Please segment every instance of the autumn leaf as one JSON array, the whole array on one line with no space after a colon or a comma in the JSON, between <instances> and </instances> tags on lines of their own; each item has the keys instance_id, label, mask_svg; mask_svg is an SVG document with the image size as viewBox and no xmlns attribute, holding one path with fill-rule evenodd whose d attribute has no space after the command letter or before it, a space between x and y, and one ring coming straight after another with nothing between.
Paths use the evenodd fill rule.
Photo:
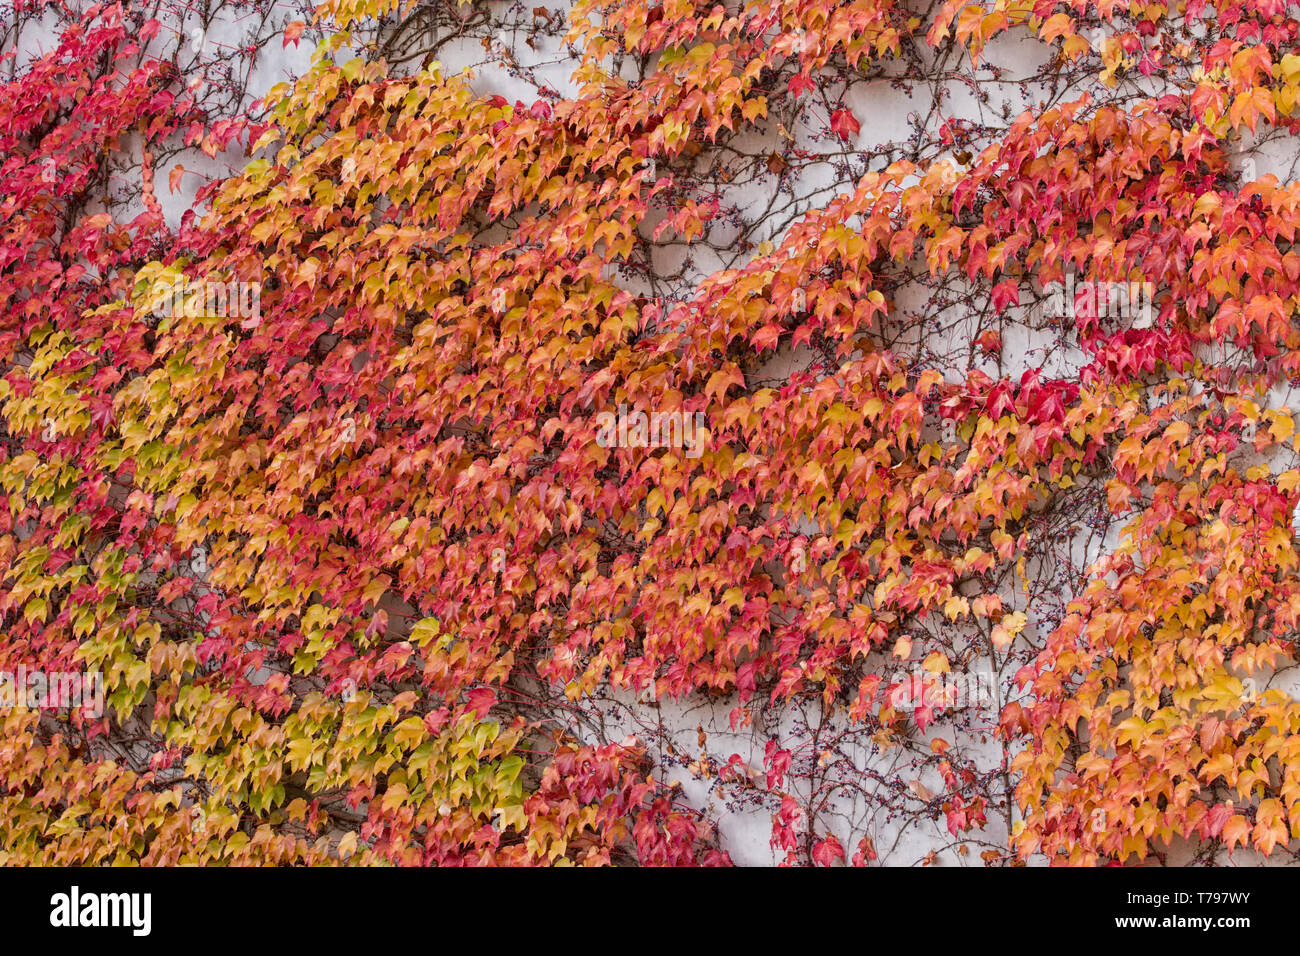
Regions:
<instances>
[{"instance_id":1,"label":"autumn leaf","mask_svg":"<svg viewBox=\"0 0 1300 956\"><path fill-rule=\"evenodd\" d=\"M835 836L829 835L813 846L812 855L814 862L822 866L831 866L838 862L845 862L846 856L843 847Z\"/></svg>"},{"instance_id":2,"label":"autumn leaf","mask_svg":"<svg viewBox=\"0 0 1300 956\"><path fill-rule=\"evenodd\" d=\"M842 108L833 112L831 118L831 129L837 136L846 141L854 139L860 133L861 125L851 111L846 108Z\"/></svg>"}]
</instances>

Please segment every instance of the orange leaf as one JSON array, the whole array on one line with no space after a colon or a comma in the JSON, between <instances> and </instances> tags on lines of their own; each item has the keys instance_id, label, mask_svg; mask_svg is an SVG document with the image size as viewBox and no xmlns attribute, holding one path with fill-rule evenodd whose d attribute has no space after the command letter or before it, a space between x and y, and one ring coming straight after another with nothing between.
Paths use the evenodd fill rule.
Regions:
<instances>
[{"instance_id":1,"label":"orange leaf","mask_svg":"<svg viewBox=\"0 0 1300 956\"><path fill-rule=\"evenodd\" d=\"M1244 844L1250 835L1251 826L1244 816L1239 814L1233 816L1224 827L1223 836L1226 846L1231 851L1237 843Z\"/></svg>"}]
</instances>

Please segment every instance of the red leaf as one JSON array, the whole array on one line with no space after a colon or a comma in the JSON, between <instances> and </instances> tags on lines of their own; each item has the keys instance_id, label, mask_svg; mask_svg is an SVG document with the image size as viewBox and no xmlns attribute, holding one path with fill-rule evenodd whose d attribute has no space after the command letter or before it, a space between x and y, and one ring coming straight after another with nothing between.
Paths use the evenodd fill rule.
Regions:
<instances>
[{"instance_id":1,"label":"red leaf","mask_svg":"<svg viewBox=\"0 0 1300 956\"><path fill-rule=\"evenodd\" d=\"M766 349L775 349L783 330L779 324L769 323L756 331L751 338L751 343L756 350L760 352Z\"/></svg>"},{"instance_id":2,"label":"red leaf","mask_svg":"<svg viewBox=\"0 0 1300 956\"><path fill-rule=\"evenodd\" d=\"M469 691L467 695L467 711L477 714L479 719L485 718L491 709L497 702L497 694L493 689L486 687L480 687Z\"/></svg>"},{"instance_id":3,"label":"red leaf","mask_svg":"<svg viewBox=\"0 0 1300 956\"><path fill-rule=\"evenodd\" d=\"M975 345L987 352L993 354L999 353L1001 349L1001 334L996 330L984 330L975 340Z\"/></svg>"},{"instance_id":4,"label":"red leaf","mask_svg":"<svg viewBox=\"0 0 1300 956\"><path fill-rule=\"evenodd\" d=\"M446 723L450 715L448 708L443 707L435 711L426 714L424 718L424 723L429 732L436 735Z\"/></svg>"},{"instance_id":5,"label":"red leaf","mask_svg":"<svg viewBox=\"0 0 1300 956\"><path fill-rule=\"evenodd\" d=\"M842 139L847 141L857 136L861 129L860 124L849 109L840 109L833 113L831 119L831 129Z\"/></svg>"},{"instance_id":6,"label":"red leaf","mask_svg":"<svg viewBox=\"0 0 1300 956\"><path fill-rule=\"evenodd\" d=\"M946 812L947 828L954 838L959 837L961 831L967 828L967 810L955 808Z\"/></svg>"},{"instance_id":7,"label":"red leaf","mask_svg":"<svg viewBox=\"0 0 1300 956\"><path fill-rule=\"evenodd\" d=\"M1005 310L1008 305L1019 305L1019 287L1017 281L1009 279L995 286L992 291L992 304L999 310Z\"/></svg>"},{"instance_id":8,"label":"red leaf","mask_svg":"<svg viewBox=\"0 0 1300 956\"><path fill-rule=\"evenodd\" d=\"M867 862L876 860L877 856L872 838L868 836L864 836L859 842L857 851L854 856L851 864L856 867L860 867L865 866Z\"/></svg>"},{"instance_id":9,"label":"red leaf","mask_svg":"<svg viewBox=\"0 0 1300 956\"><path fill-rule=\"evenodd\" d=\"M294 21L286 27L282 46L287 47L291 41L296 45L305 27L304 21Z\"/></svg>"},{"instance_id":10,"label":"red leaf","mask_svg":"<svg viewBox=\"0 0 1300 956\"><path fill-rule=\"evenodd\" d=\"M808 74L804 73L800 73L790 78L788 85L788 89L793 95L797 97L816 88L816 84Z\"/></svg>"},{"instance_id":11,"label":"red leaf","mask_svg":"<svg viewBox=\"0 0 1300 956\"><path fill-rule=\"evenodd\" d=\"M766 785L769 790L777 789L782 785L785 775L792 763L792 753L788 750L778 748L775 741L768 740L765 749L765 764L768 768L766 780Z\"/></svg>"},{"instance_id":12,"label":"red leaf","mask_svg":"<svg viewBox=\"0 0 1300 956\"><path fill-rule=\"evenodd\" d=\"M831 835L815 844L812 853L813 860L818 864L824 866L832 866L837 860L842 861L846 859L846 854L841 844L835 836Z\"/></svg>"}]
</instances>

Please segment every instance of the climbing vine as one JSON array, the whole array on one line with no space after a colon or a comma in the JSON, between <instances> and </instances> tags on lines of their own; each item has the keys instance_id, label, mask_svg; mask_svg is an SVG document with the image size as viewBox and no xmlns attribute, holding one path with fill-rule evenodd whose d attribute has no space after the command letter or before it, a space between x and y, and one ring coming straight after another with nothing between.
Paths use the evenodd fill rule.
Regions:
<instances>
[{"instance_id":1,"label":"climbing vine","mask_svg":"<svg viewBox=\"0 0 1300 956\"><path fill-rule=\"evenodd\" d=\"M725 864L737 860L736 821L760 818L777 863L1106 863L1292 852L1300 711L1288 691L1300 597L1291 516L1300 500L1290 382L1299 374L1295 177L1258 171L1297 130L1298 19L1284 2L723 3L579 0L569 9L331 0L313 12L239 4L197 17L230 55L187 61L185 22L110 4L63 12L54 51L32 57L20 24L3 35L12 68L1 99L0 390L0 673L99 675L104 706L13 706L0 711L0 861L65 863ZM308 57L302 74L251 99L252 67L274 47ZM1000 66L995 53L1010 38L1033 49L1029 68ZM871 121L880 102L901 106L892 134Z\"/></svg>"}]
</instances>

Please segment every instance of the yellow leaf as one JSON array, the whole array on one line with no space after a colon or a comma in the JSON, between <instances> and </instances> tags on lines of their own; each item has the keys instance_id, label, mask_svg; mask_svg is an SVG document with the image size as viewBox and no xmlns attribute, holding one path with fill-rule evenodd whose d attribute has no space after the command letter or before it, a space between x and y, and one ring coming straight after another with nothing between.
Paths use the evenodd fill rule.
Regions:
<instances>
[{"instance_id":1,"label":"yellow leaf","mask_svg":"<svg viewBox=\"0 0 1300 956\"><path fill-rule=\"evenodd\" d=\"M1004 650L1009 647L1014 637L1002 624L995 626L992 632L991 637L994 647L1000 650Z\"/></svg>"},{"instance_id":2,"label":"yellow leaf","mask_svg":"<svg viewBox=\"0 0 1300 956\"><path fill-rule=\"evenodd\" d=\"M366 602L372 604L377 604L379 600L387 590L392 580L386 574L379 574L373 578L363 591L363 597Z\"/></svg>"},{"instance_id":3,"label":"yellow leaf","mask_svg":"<svg viewBox=\"0 0 1300 956\"><path fill-rule=\"evenodd\" d=\"M1021 612L1012 612L1003 616L1001 624L1010 634L1014 635L1020 633L1027 624L1027 618L1025 614Z\"/></svg>"},{"instance_id":4,"label":"yellow leaf","mask_svg":"<svg viewBox=\"0 0 1300 956\"><path fill-rule=\"evenodd\" d=\"M949 662L945 655L938 651L934 651L926 657L922 665L925 670L931 673L949 673L951 669Z\"/></svg>"}]
</instances>

